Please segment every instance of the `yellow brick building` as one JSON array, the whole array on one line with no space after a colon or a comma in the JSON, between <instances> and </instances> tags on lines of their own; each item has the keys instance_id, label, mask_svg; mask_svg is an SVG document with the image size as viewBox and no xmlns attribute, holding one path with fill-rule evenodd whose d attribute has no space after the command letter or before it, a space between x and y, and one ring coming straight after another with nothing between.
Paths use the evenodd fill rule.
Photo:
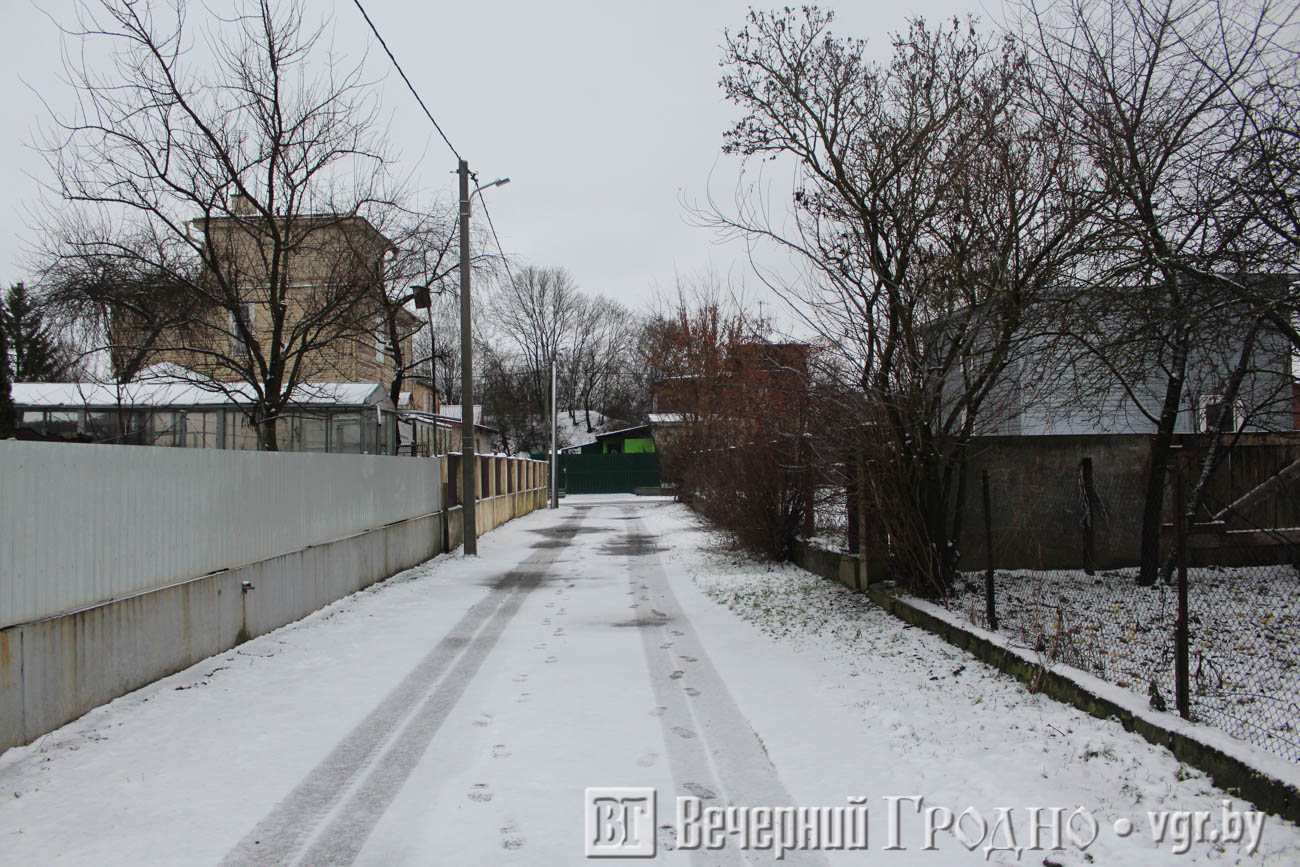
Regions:
<instances>
[{"instance_id":1,"label":"yellow brick building","mask_svg":"<svg viewBox=\"0 0 1300 867\"><path fill-rule=\"evenodd\" d=\"M219 381L241 381L257 375L256 351L267 357L273 344L275 322L271 305L277 297L285 310L280 325L280 341L289 357L286 368L298 363L300 382L375 382L387 387L394 377L394 360L382 306L384 262L393 244L362 216L315 214L269 223L238 196L230 215L193 220L191 230L202 234L207 248L205 282L208 310L198 312L192 324L159 334L145 364L173 363ZM113 321L114 367L125 350L141 345L145 338L135 322ZM398 310L398 335L403 363L410 364L414 356L413 336L422 323L405 309Z\"/></svg>"}]
</instances>

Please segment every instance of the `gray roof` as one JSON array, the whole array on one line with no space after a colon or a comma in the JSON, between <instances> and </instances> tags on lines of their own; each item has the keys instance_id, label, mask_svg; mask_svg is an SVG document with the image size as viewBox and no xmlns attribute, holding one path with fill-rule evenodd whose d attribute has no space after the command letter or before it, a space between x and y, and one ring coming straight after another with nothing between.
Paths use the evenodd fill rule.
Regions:
<instances>
[{"instance_id":1,"label":"gray roof","mask_svg":"<svg viewBox=\"0 0 1300 867\"><path fill-rule=\"evenodd\" d=\"M171 365L160 365L145 369L138 380L123 384L88 382L41 383L26 382L12 384L12 399L16 407L194 407L252 403L256 399L252 387L246 383L232 382L220 383L190 371ZM380 383L315 382L299 384L292 394L291 404L310 406L361 406L377 405L392 409L385 389Z\"/></svg>"}]
</instances>

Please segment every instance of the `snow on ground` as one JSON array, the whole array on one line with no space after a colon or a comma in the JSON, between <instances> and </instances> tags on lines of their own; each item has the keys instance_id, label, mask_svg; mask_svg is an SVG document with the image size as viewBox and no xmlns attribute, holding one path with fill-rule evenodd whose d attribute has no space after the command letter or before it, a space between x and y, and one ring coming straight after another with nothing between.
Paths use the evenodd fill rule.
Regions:
<instances>
[{"instance_id":1,"label":"snow on ground","mask_svg":"<svg viewBox=\"0 0 1300 867\"><path fill-rule=\"evenodd\" d=\"M482 582L519 560L509 548L485 545L477 562L446 554L337 602L309 616L104 705L27 746L0 753L0 864L213 864L377 704L428 651L432 638L447 632L465 610L487 595ZM526 529L539 518L530 515L492 533L492 540L527 539Z\"/></svg>"},{"instance_id":2,"label":"snow on ground","mask_svg":"<svg viewBox=\"0 0 1300 867\"><path fill-rule=\"evenodd\" d=\"M1149 809L1206 809L1216 827L1224 792L1140 738L1027 690L925 632L905 627L855 593L789 566L760 564L729 554L686 508L658 498L567 497L559 510L534 513L484 536L477 560L444 556L101 708L31 745L0 754L0 864L38 864L399 863L562 865L580 863L585 786L656 786L662 825L671 824L673 796L693 792L717 804L843 806L850 795L868 796L871 853L789 854L785 863L985 864L986 854L940 832L936 851L922 851L916 814L903 813L904 851L886 852L884 795L924 795L926 806L1018 810L1022 846L1026 807L1087 807L1102 829L1088 852L991 852L987 864L1300 864L1300 829L1268 816L1257 856L1247 857L1238 843L1194 843L1186 856L1151 842ZM739 864L735 851L689 856L661 826L659 861L696 865ZM1118 819L1132 822L1138 832L1121 839L1111 830ZM771 852L759 852L749 863L771 863Z\"/></svg>"},{"instance_id":3,"label":"snow on ground","mask_svg":"<svg viewBox=\"0 0 1300 867\"><path fill-rule=\"evenodd\" d=\"M811 545L830 551L847 551L848 516L845 490L843 486L821 486L816 489L814 500L814 535L806 540Z\"/></svg>"},{"instance_id":4,"label":"snow on ground","mask_svg":"<svg viewBox=\"0 0 1300 867\"><path fill-rule=\"evenodd\" d=\"M562 410L557 414L557 434L560 448L582 445L594 441L597 435L627 426L616 420L607 418L599 411L591 411L590 416L592 430L588 432L588 422L587 413L579 409L574 411ZM549 444L549 426L546 440Z\"/></svg>"},{"instance_id":5,"label":"snow on ground","mask_svg":"<svg viewBox=\"0 0 1300 867\"><path fill-rule=\"evenodd\" d=\"M1190 671L1193 718L1216 725L1228 733L1291 760L1300 759L1300 714L1294 707L1300 689L1300 582L1294 566L1189 568ZM1136 586L1136 569L1104 570L1090 577L1079 570L995 572L995 599L1000 631L1024 647L1146 696L1156 690L1165 705L1174 706L1174 629L1177 616L1177 589L1161 584L1147 588ZM969 575L948 605L987 629L982 573Z\"/></svg>"},{"instance_id":6,"label":"snow on ground","mask_svg":"<svg viewBox=\"0 0 1300 867\"><path fill-rule=\"evenodd\" d=\"M1049 861L1062 864L1256 863L1235 847L1204 843L1182 856L1151 844L1149 810L1218 810L1225 796L1204 775L1111 721L1104 721L1037 694L930 634L902 623L856 592L787 564L761 565L722 550L720 541L709 542L694 518L678 512L674 529L661 535L673 549L666 557L680 564L701 591L759 629L780 649L764 656L764 677L772 688L744 705L795 792L825 791L817 776L827 768L780 760L783 752L797 753L807 735L774 722L789 703L803 701L809 692L852 712L851 730L819 744L834 744L849 766L858 768L857 789L866 795L924 793L927 802L961 809L972 804L991 817L996 806L1081 805L1093 810L1105 831L1124 818L1140 831L1123 840L1104 832L1082 859L1077 852L1050 853ZM1300 864L1300 828L1270 816L1257 863ZM1015 858L994 852L991 863L1013 863ZM790 669L772 667L772 655L786 658ZM814 683L797 683L812 670L816 671ZM798 686L800 695L791 697L785 690Z\"/></svg>"}]
</instances>

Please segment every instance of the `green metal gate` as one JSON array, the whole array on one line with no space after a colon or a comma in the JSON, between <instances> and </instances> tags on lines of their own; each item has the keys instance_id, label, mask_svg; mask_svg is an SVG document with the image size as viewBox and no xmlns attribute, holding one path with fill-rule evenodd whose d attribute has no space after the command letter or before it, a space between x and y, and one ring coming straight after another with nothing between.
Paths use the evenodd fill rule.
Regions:
<instances>
[{"instance_id":1,"label":"green metal gate","mask_svg":"<svg viewBox=\"0 0 1300 867\"><path fill-rule=\"evenodd\" d=\"M603 454L592 453L588 454L560 454L560 477L562 488L569 494L608 493L631 493L637 488L656 487L660 485L659 455L654 453Z\"/></svg>"}]
</instances>

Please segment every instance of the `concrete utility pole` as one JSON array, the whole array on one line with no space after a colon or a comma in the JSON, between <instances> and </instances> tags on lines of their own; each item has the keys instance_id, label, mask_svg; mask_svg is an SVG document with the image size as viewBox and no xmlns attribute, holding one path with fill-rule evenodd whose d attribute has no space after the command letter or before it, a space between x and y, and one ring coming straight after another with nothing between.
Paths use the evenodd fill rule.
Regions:
<instances>
[{"instance_id":1,"label":"concrete utility pole","mask_svg":"<svg viewBox=\"0 0 1300 867\"><path fill-rule=\"evenodd\" d=\"M551 487L550 507L558 510L558 424L557 401L557 363L554 356L552 360L551 395L551 478L552 482Z\"/></svg>"},{"instance_id":2,"label":"concrete utility pole","mask_svg":"<svg viewBox=\"0 0 1300 867\"><path fill-rule=\"evenodd\" d=\"M476 513L476 482L474 408L472 358L472 329L469 232L470 216L469 170L467 161L461 159L458 165L460 209L459 218L462 393L461 397L462 417L462 470L461 489L463 532L463 552L465 556L477 555Z\"/></svg>"}]
</instances>

